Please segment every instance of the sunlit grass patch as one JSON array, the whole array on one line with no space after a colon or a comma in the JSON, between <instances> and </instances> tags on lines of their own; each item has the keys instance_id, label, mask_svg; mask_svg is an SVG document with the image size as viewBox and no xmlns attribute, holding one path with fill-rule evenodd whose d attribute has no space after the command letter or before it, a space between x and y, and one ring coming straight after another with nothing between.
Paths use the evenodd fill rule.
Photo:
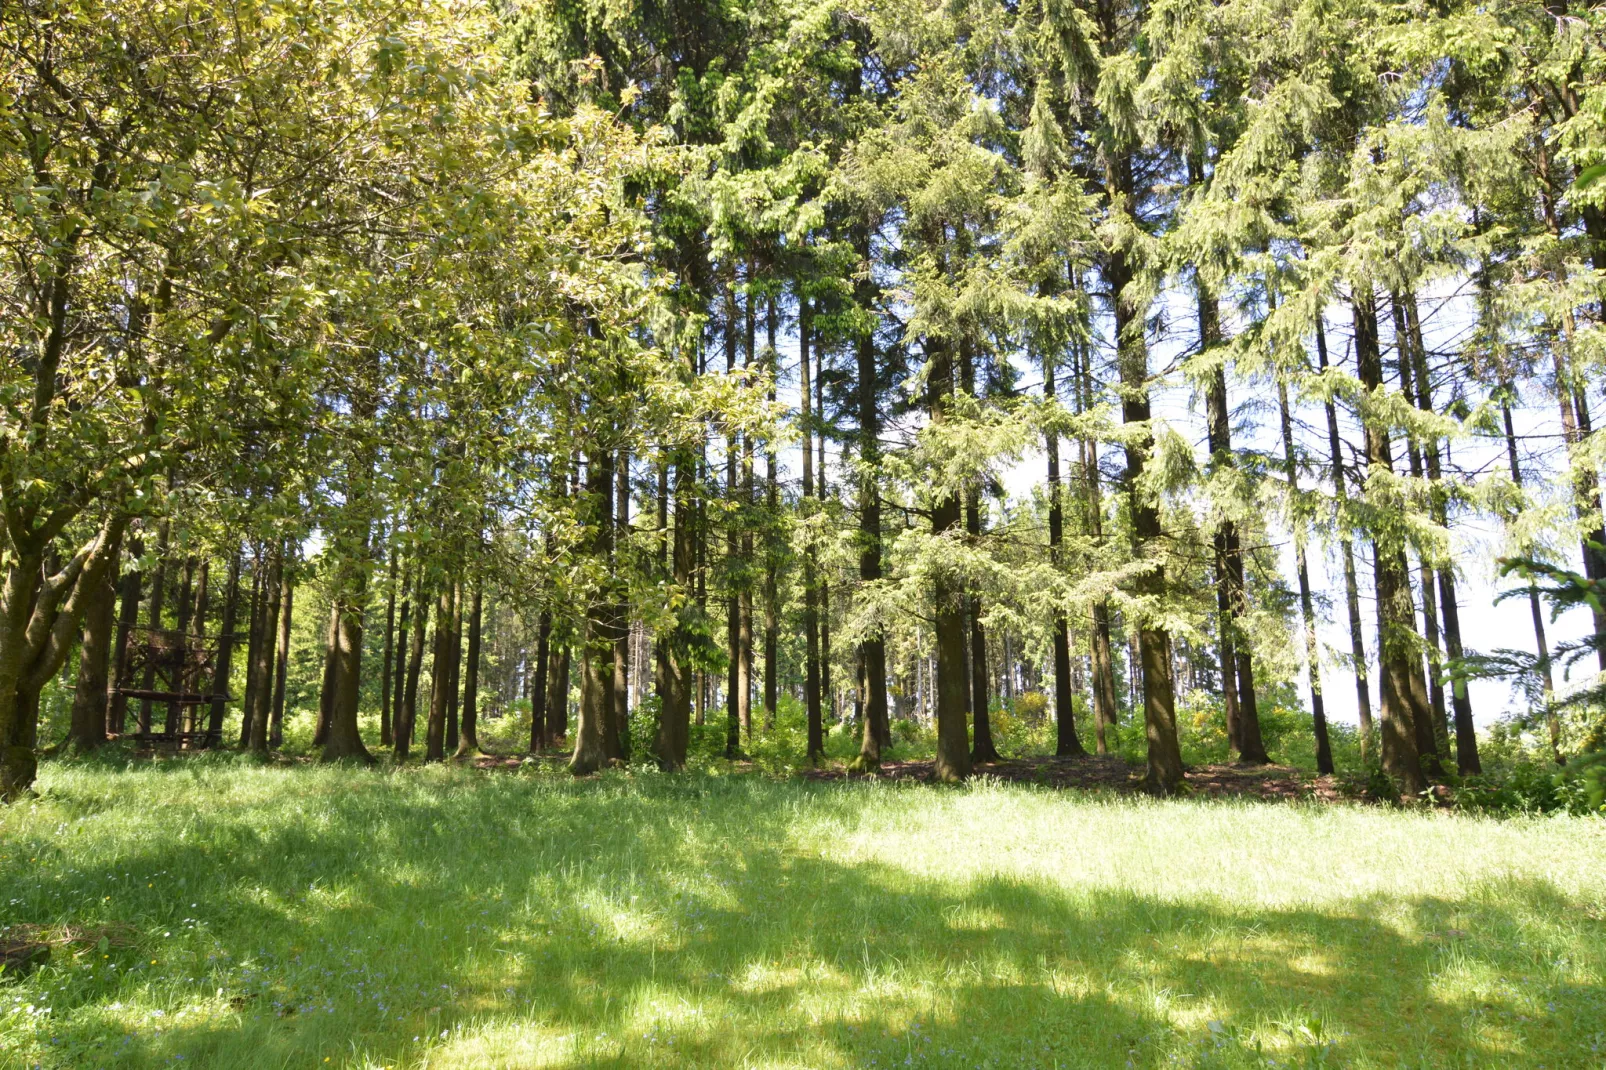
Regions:
<instances>
[{"instance_id":1,"label":"sunlit grass patch","mask_svg":"<svg viewBox=\"0 0 1606 1070\"><path fill-rule=\"evenodd\" d=\"M1494 820L1362 808L1105 798L986 783L960 789L621 772L580 783L555 774L262 768L218 765L118 771L46 766L45 797L0 812L0 896L7 924L124 935L96 952L64 950L30 976L0 981L0 1063L7 1066L686 1067L1594 1066L1606 1059L1606 828L1586 818Z\"/></svg>"}]
</instances>

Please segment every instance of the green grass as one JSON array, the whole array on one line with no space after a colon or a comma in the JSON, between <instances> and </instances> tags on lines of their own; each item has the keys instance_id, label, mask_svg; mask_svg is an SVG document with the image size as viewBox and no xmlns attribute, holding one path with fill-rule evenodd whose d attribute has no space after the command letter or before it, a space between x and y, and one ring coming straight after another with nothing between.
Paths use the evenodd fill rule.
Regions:
<instances>
[{"instance_id":1,"label":"green grass","mask_svg":"<svg viewBox=\"0 0 1606 1070\"><path fill-rule=\"evenodd\" d=\"M614 774L579 784L557 774L259 768L218 758L131 767L46 763L40 799L0 811L0 919L9 924L79 925L81 938L28 977L0 980L0 1065L62 1067L885 1067L1604 1066L1606 1058L1606 821L1562 817L1499 820L1343 806L1327 808L1077 796L979 783L959 789L787 781L753 776Z\"/></svg>"}]
</instances>

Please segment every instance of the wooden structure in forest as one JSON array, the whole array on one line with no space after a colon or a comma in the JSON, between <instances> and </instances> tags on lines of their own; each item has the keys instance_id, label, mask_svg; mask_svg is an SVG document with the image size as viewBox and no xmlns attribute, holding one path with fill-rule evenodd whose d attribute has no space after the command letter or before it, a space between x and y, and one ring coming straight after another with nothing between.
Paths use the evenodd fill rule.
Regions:
<instances>
[{"instance_id":1,"label":"wooden structure in forest","mask_svg":"<svg viewBox=\"0 0 1606 1070\"><path fill-rule=\"evenodd\" d=\"M216 679L220 638L204 637L181 631L126 625L118 647L126 651L111 689L112 704L120 708L137 701L136 729L123 735L141 742L210 747L220 743L221 726L203 712L228 701L227 682ZM161 727L152 725L157 706L164 708Z\"/></svg>"}]
</instances>

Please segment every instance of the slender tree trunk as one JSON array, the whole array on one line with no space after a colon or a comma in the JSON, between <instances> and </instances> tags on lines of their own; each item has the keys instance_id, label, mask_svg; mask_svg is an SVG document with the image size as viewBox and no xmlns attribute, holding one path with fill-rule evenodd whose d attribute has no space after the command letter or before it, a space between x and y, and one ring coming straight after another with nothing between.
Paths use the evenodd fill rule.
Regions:
<instances>
[{"instance_id":1,"label":"slender tree trunk","mask_svg":"<svg viewBox=\"0 0 1606 1070\"><path fill-rule=\"evenodd\" d=\"M779 515L778 465L773 440L766 440L766 510L763 529L765 573L763 595L763 644L764 670L762 683L763 693L764 726L766 730L774 730L778 696L778 619L779 605L777 556L774 531ZM775 384L779 377L778 356L776 347L777 311L775 296L768 298L766 333L767 342L765 362L770 378L769 401L773 407L777 399ZM749 725L749 745L752 739Z\"/></svg>"},{"instance_id":2,"label":"slender tree trunk","mask_svg":"<svg viewBox=\"0 0 1606 1070\"><path fill-rule=\"evenodd\" d=\"M1396 779L1405 793L1414 795L1426 788L1417 741L1417 724L1428 716L1425 691L1418 692L1411 662L1420 662L1415 645L1414 610L1411 604L1409 577L1405 567L1403 544L1380 531L1373 538L1375 581L1379 627L1379 656L1382 679L1381 758L1384 771ZM1359 378L1369 394L1368 407L1382 394L1382 370L1375 300L1369 289L1358 289L1352 297ZM1387 427L1363 407L1369 471L1392 471L1392 451Z\"/></svg>"},{"instance_id":3,"label":"slender tree trunk","mask_svg":"<svg viewBox=\"0 0 1606 1070\"><path fill-rule=\"evenodd\" d=\"M945 567L935 577L933 593L937 665L935 682L937 734L935 773L940 781L958 781L967 778L972 770L966 721L965 623L960 586ZM954 389L953 359L945 341L928 340L928 412L931 425L938 429L947 422L947 412ZM942 488L931 508L932 534L941 539L958 533L962 519L961 497L947 488Z\"/></svg>"},{"instance_id":4,"label":"slender tree trunk","mask_svg":"<svg viewBox=\"0 0 1606 1070\"><path fill-rule=\"evenodd\" d=\"M237 644L236 633L242 558L241 551L237 547L230 556L217 656L211 688L211 698L206 746L213 747L220 746L231 680L233 652ZM127 602L125 597L124 605L126 613Z\"/></svg>"},{"instance_id":5,"label":"slender tree trunk","mask_svg":"<svg viewBox=\"0 0 1606 1070\"><path fill-rule=\"evenodd\" d=\"M191 683L187 656L189 647L195 559L187 556L180 568L180 579L176 611L174 665L171 682L173 692L180 693L188 691ZM172 737L182 730L182 705L178 699L168 701L164 722L164 733Z\"/></svg>"},{"instance_id":6,"label":"slender tree trunk","mask_svg":"<svg viewBox=\"0 0 1606 1070\"><path fill-rule=\"evenodd\" d=\"M969 701L972 717L972 737L971 764L991 763L1001 760L991 732L988 660L985 630L982 622L983 606L979 592L971 588L963 599L968 610L970 665L970 692ZM964 498L965 528L968 542L974 546L980 543L981 530L980 489L976 484L966 487ZM960 344L960 387L971 397L977 397L973 352L967 339ZM1007 656L1004 668L1008 671Z\"/></svg>"},{"instance_id":7,"label":"slender tree trunk","mask_svg":"<svg viewBox=\"0 0 1606 1070\"><path fill-rule=\"evenodd\" d=\"M548 673L549 692L546 705L548 746L559 749L564 746L568 736L570 679L572 659L572 646L566 641L560 644L554 644L550 652L551 662Z\"/></svg>"},{"instance_id":8,"label":"slender tree trunk","mask_svg":"<svg viewBox=\"0 0 1606 1070\"><path fill-rule=\"evenodd\" d=\"M450 651L453 610L453 584L448 581L443 583L436 601L432 657L432 677L431 696L426 733L425 762L443 761L445 755L446 726L450 687Z\"/></svg>"},{"instance_id":9,"label":"slender tree trunk","mask_svg":"<svg viewBox=\"0 0 1606 1070\"><path fill-rule=\"evenodd\" d=\"M1137 621L1138 652L1143 674L1143 696L1148 753L1147 788L1165 795L1181 786L1184 775L1176 727L1168 632L1149 620ZM1124 252L1116 249L1108 254L1105 272L1114 299L1118 365L1123 386L1122 412L1124 424L1147 427L1150 419L1147 355L1143 334L1144 316L1135 303L1136 286ZM1148 455L1153 446L1152 433L1145 431L1142 441L1126 445L1125 484L1138 556L1156 555L1162 533L1158 502L1149 500L1141 488ZM1150 598L1163 597L1165 586L1164 568L1157 560L1136 584L1137 592ZM1131 159L1123 157L1112 164L1113 189L1132 190Z\"/></svg>"},{"instance_id":10,"label":"slender tree trunk","mask_svg":"<svg viewBox=\"0 0 1606 1070\"><path fill-rule=\"evenodd\" d=\"M201 557L195 570L195 585L194 608L191 616L192 632L197 643L204 644L206 637L207 618L210 607L210 559ZM201 705L186 705L183 728L186 733L199 733L202 714ZM184 691L197 694L208 684L200 679L197 669L187 681ZM198 748L206 746L204 736L198 739L192 739L187 745Z\"/></svg>"},{"instance_id":11,"label":"slender tree trunk","mask_svg":"<svg viewBox=\"0 0 1606 1070\"><path fill-rule=\"evenodd\" d=\"M1237 525L1229 517L1219 518L1214 535L1223 690L1227 708L1229 739L1245 763L1264 764L1269 762L1259 724L1252 655L1242 623L1248 609L1245 572ZM1230 470L1236 467L1231 442L1229 409L1224 358L1214 367L1207 392L1208 435L1212 469ZM1196 282L1202 353L1219 348L1222 343L1217 300L1201 280Z\"/></svg>"},{"instance_id":12,"label":"slender tree trunk","mask_svg":"<svg viewBox=\"0 0 1606 1070\"><path fill-rule=\"evenodd\" d=\"M547 744L547 708L550 672L550 641L552 629L551 613L543 609L538 622L537 643L533 668L533 681L529 688L531 699L531 721L530 752L537 755Z\"/></svg>"},{"instance_id":13,"label":"slender tree trunk","mask_svg":"<svg viewBox=\"0 0 1606 1070\"><path fill-rule=\"evenodd\" d=\"M464 622L464 600L463 581L459 578L452 583L452 615L449 635L446 691L447 701L444 749L448 756L455 755L460 744L459 715L459 704Z\"/></svg>"},{"instance_id":14,"label":"slender tree trunk","mask_svg":"<svg viewBox=\"0 0 1606 1070\"><path fill-rule=\"evenodd\" d=\"M80 656L67 743L74 748L94 749L107 741L109 671L118 594L117 573L121 538L109 550L113 562L100 581L86 591Z\"/></svg>"},{"instance_id":15,"label":"slender tree trunk","mask_svg":"<svg viewBox=\"0 0 1606 1070\"><path fill-rule=\"evenodd\" d=\"M1347 515L1348 491L1335 403L1329 398L1325 405L1335 498L1338 504L1338 522L1337 527L1344 573L1346 607L1350 630L1351 651L1361 737L1361 754L1364 761L1376 736L1369 689L1368 671L1359 598L1359 590L1353 550L1353 535ZM1325 371L1329 366L1323 318L1319 315L1316 322L1315 331L1319 370Z\"/></svg>"},{"instance_id":16,"label":"slender tree trunk","mask_svg":"<svg viewBox=\"0 0 1606 1070\"><path fill-rule=\"evenodd\" d=\"M283 742L283 720L285 709L293 607L294 579L293 569L281 565L279 628L275 680L273 686L269 740L269 748L280 748Z\"/></svg>"},{"instance_id":17,"label":"slender tree trunk","mask_svg":"<svg viewBox=\"0 0 1606 1070\"><path fill-rule=\"evenodd\" d=\"M1536 667L1540 677L1544 707L1553 759L1558 765L1565 763L1560 747L1560 722L1555 706L1553 672L1544 623L1544 616L1537 587L1530 585L1527 592L1536 644ZM1524 484L1519 462L1509 398L1515 395L1515 390L1508 385L1502 396L1502 413L1508 462L1514 484L1519 488Z\"/></svg>"},{"instance_id":18,"label":"slender tree trunk","mask_svg":"<svg viewBox=\"0 0 1606 1070\"><path fill-rule=\"evenodd\" d=\"M1279 412L1284 451L1284 466L1290 500L1290 514L1294 537L1306 660L1307 681L1310 692L1316 750L1317 769L1320 774L1332 774L1334 770L1322 685L1315 613L1306 560L1306 539L1307 527L1299 497L1298 469L1286 383L1278 378Z\"/></svg>"},{"instance_id":19,"label":"slender tree trunk","mask_svg":"<svg viewBox=\"0 0 1606 1070\"><path fill-rule=\"evenodd\" d=\"M418 706L419 685L425 649L429 611L424 563L420 560L409 603L413 607L406 674L401 697L402 703L395 733L395 756L400 762L408 757L415 734Z\"/></svg>"},{"instance_id":20,"label":"slender tree trunk","mask_svg":"<svg viewBox=\"0 0 1606 1070\"><path fill-rule=\"evenodd\" d=\"M279 613L279 589L282 575L283 555L277 547L268 551L263 586L263 604L260 623L262 637L248 670L253 680L250 745L252 752L265 755L268 749L268 724L271 712L275 643L278 631Z\"/></svg>"},{"instance_id":21,"label":"slender tree trunk","mask_svg":"<svg viewBox=\"0 0 1606 1070\"><path fill-rule=\"evenodd\" d=\"M380 747L393 747L394 742L391 715L391 695L395 649L394 641L397 603L396 594L398 579L398 550L393 534L388 556L386 614L382 653L380 721Z\"/></svg>"},{"instance_id":22,"label":"slender tree trunk","mask_svg":"<svg viewBox=\"0 0 1606 1070\"><path fill-rule=\"evenodd\" d=\"M255 698L256 677L253 668L257 662L261 646L265 641L262 629L264 610L263 586L265 581L266 564L261 545L257 544L252 551L252 587L246 650L245 675L241 707L241 722L239 746L242 750L250 746L252 717L256 707Z\"/></svg>"},{"instance_id":23,"label":"slender tree trunk","mask_svg":"<svg viewBox=\"0 0 1606 1070\"><path fill-rule=\"evenodd\" d=\"M319 698L319 710L312 742L314 746L325 746L329 738L332 719L332 707L335 695L337 667L337 653L339 641L340 612L337 604L331 604L325 636L323 672Z\"/></svg>"},{"instance_id":24,"label":"slender tree trunk","mask_svg":"<svg viewBox=\"0 0 1606 1070\"><path fill-rule=\"evenodd\" d=\"M878 583L882 576L881 501L878 470L881 456L878 364L873 326L859 331L854 340L860 471L857 490L859 506L858 551L858 572L861 585ZM878 767L883 749L892 745L886 686L886 650L884 634L878 627L862 640L866 680L866 713L857 765L864 770ZM871 255L869 225L857 224L852 228L856 253L863 266L855 275L855 303L867 317L874 317L877 289L869 271Z\"/></svg>"},{"instance_id":25,"label":"slender tree trunk","mask_svg":"<svg viewBox=\"0 0 1606 1070\"><path fill-rule=\"evenodd\" d=\"M1095 720L1095 748L1099 755L1108 754L1107 729L1119 720L1108 599L1101 597L1092 604L1089 648ZM1086 493L1087 528L1096 544L1101 547L1104 543L1101 477L1097 440L1090 438L1080 439L1083 482ZM1073 345L1072 352L1075 369L1079 412L1087 412L1093 401L1090 357L1081 345Z\"/></svg>"},{"instance_id":26,"label":"slender tree trunk","mask_svg":"<svg viewBox=\"0 0 1606 1070\"><path fill-rule=\"evenodd\" d=\"M1076 732L1074 714L1074 693L1072 684L1069 621L1064 609L1056 604L1051 625L1053 649L1055 692L1056 757L1079 757L1087 755ZM1051 560L1057 571L1065 568L1063 545L1064 514L1059 450L1060 434L1051 428L1045 435L1049 496L1049 543ZM1056 360L1051 352L1045 352L1042 359L1045 399L1056 398Z\"/></svg>"},{"instance_id":27,"label":"slender tree trunk","mask_svg":"<svg viewBox=\"0 0 1606 1070\"><path fill-rule=\"evenodd\" d=\"M1424 692L1428 697L1430 716L1426 723L1417 726L1419 752L1438 772L1441 757L1448 754L1448 726L1445 697L1440 670L1442 666L1439 619L1433 568L1425 555L1419 551L1419 583L1422 594L1423 630L1425 669L1423 674ZM1396 363L1403 397L1413 406L1417 402L1410 338L1402 300L1391 293L1390 304L1394 323ZM1413 479L1420 485L1426 477L1422 454L1415 435L1407 433L1405 442L1409 467Z\"/></svg>"},{"instance_id":28,"label":"slender tree trunk","mask_svg":"<svg viewBox=\"0 0 1606 1070\"><path fill-rule=\"evenodd\" d=\"M157 563L153 575L148 608L147 625L154 633L163 629L167 578L167 560L169 547L170 521L164 518L159 524L156 549ZM152 731L152 699L141 698L138 717L139 732L146 735ZM155 665L148 665L141 684L142 689L149 691L155 688ZM158 637L153 634L151 639L158 642Z\"/></svg>"},{"instance_id":29,"label":"slender tree trunk","mask_svg":"<svg viewBox=\"0 0 1606 1070\"><path fill-rule=\"evenodd\" d=\"M482 581L476 577L473 587L469 617L467 651L464 672L463 705L459 745L454 754L454 758L471 760L481 753L477 737L477 723L480 657L482 636L483 600Z\"/></svg>"},{"instance_id":30,"label":"slender tree trunk","mask_svg":"<svg viewBox=\"0 0 1606 1070\"><path fill-rule=\"evenodd\" d=\"M803 555L805 658L804 698L806 717L806 762L811 766L823 763L824 755L818 596L818 560L812 530L807 530ZM800 422L802 430L802 499L799 509L805 518L811 517L815 496L813 430L815 417L812 407L811 355L812 333L811 299L804 294L799 282ZM879 765L879 740L861 738L861 751L857 764L858 768L870 770Z\"/></svg>"},{"instance_id":31,"label":"slender tree trunk","mask_svg":"<svg viewBox=\"0 0 1606 1070\"><path fill-rule=\"evenodd\" d=\"M568 767L576 776L595 772L617 755L617 740L611 752L608 742L609 728L614 724L614 596L606 586L597 593L585 617L582 656L582 690L580 710L575 733L575 747ZM592 541L590 549L597 560L609 561L613 551L614 453L604 450L591 453L586 472L587 505L591 518Z\"/></svg>"},{"instance_id":32,"label":"slender tree trunk","mask_svg":"<svg viewBox=\"0 0 1606 1070\"><path fill-rule=\"evenodd\" d=\"M1466 680L1458 675L1452 679L1450 695L1458 770L1463 776L1482 772L1478 754L1475 727ZM1440 562L1436 570L1444 631L1445 655L1452 662L1459 662L1464 653L1462 642L1453 562ZM1433 392L1415 295L1408 294L1405 299L1405 313L1411 344L1417 405L1424 412L1435 412ZM1440 483L1442 478L1441 444L1436 435L1426 441L1424 450L1427 471L1433 493L1433 510L1436 523L1448 533L1448 510ZM1424 576L1424 583L1431 586L1432 578Z\"/></svg>"},{"instance_id":33,"label":"slender tree trunk","mask_svg":"<svg viewBox=\"0 0 1606 1070\"><path fill-rule=\"evenodd\" d=\"M119 688L127 684L124 677L127 661L127 648L130 631L137 626L139 608L142 592L143 576L138 568L132 568L122 575L119 593L120 604L110 670L112 687ZM111 696L108 715L108 732L120 737L126 730L127 697L119 692ZM143 552L143 541L132 535L129 540L129 552L132 563L137 565ZM221 724L215 702L213 734L220 741ZM232 575L237 579L239 570L239 553L237 549L231 560ZM232 619L225 632L232 632L233 624ZM224 656L221 645L219 658ZM222 642L229 642L226 634Z\"/></svg>"},{"instance_id":34,"label":"slender tree trunk","mask_svg":"<svg viewBox=\"0 0 1606 1070\"><path fill-rule=\"evenodd\" d=\"M678 770L685 766L691 713L693 678L687 648L688 632L683 608L670 634L662 645L664 694L655 750L659 765L667 770ZM684 592L692 588L693 581L695 504L693 498L695 462L690 451L683 450L676 457L674 487L674 530L672 542L672 578L677 590Z\"/></svg>"},{"instance_id":35,"label":"slender tree trunk","mask_svg":"<svg viewBox=\"0 0 1606 1070\"><path fill-rule=\"evenodd\" d=\"M610 736L612 749L610 756L621 763L630 760L630 689L631 667L630 646L631 632L629 607L623 600L615 603L613 624L615 631L613 662L613 725ZM615 544L616 559L621 555L631 529L630 508L630 454L620 449L616 469L616 497L614 515L616 531Z\"/></svg>"}]
</instances>

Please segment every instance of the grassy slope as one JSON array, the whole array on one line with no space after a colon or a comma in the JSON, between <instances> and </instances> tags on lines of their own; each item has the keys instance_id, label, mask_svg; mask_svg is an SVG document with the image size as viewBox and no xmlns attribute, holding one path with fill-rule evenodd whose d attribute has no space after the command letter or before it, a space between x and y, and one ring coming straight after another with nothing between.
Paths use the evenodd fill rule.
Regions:
<instances>
[{"instance_id":1,"label":"grassy slope","mask_svg":"<svg viewBox=\"0 0 1606 1070\"><path fill-rule=\"evenodd\" d=\"M1604 1066L1606 1055L1606 822L1591 819L1493 820L1360 809L1092 798L978 784L961 790L651 774L591 781L439 769L395 773L171 763L124 773L47 764L42 799L0 813L0 918L9 923L119 925L105 947L82 942L28 978L0 982L0 1065L91 1066L910 1066Z\"/></svg>"}]
</instances>

